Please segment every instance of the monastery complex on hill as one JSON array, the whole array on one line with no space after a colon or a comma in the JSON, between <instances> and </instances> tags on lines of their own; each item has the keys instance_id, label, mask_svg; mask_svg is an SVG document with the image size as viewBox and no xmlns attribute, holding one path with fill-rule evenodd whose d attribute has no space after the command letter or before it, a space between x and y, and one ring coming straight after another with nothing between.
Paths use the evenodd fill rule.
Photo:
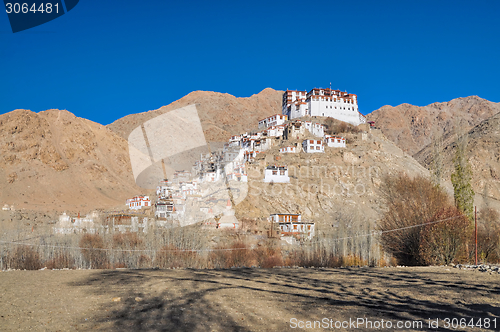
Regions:
<instances>
[{"instance_id":1,"label":"monastery complex on hill","mask_svg":"<svg viewBox=\"0 0 500 332\"><path fill-rule=\"evenodd\" d=\"M287 116L289 120L306 116L317 116L330 117L352 124L356 126L366 122L366 117L359 112L357 100L357 95L338 90L313 88L311 91L286 90L283 95L282 104L282 114Z\"/></svg>"},{"instance_id":2,"label":"monastery complex on hill","mask_svg":"<svg viewBox=\"0 0 500 332\"><path fill-rule=\"evenodd\" d=\"M358 111L357 95L337 90L314 88L310 92L286 90L283 95L282 114L274 114L258 121L258 130L232 136L224 145L223 149L200 155L200 159L195 161L191 170L177 170L171 179L160 179L154 196L136 196L126 201L127 211L107 215L101 225L94 224L97 215L84 218L62 215L53 231L57 234L66 234L82 232L98 232L127 231L147 233L149 227L160 227L185 226L201 221L204 227L222 229L239 229L243 227L234 215L233 200L244 198L248 185L247 165L255 162L258 155L274 147L281 154L308 154L324 153L332 148L346 149L346 139L341 136L329 134L328 127L311 119L298 119L304 117L329 117L355 125L366 123L365 117ZM315 232L315 222L302 220L300 214L290 214L277 211L268 220L271 225L269 233L291 244L312 239ZM285 184L289 183L288 166L269 163L265 166L263 178L253 180L272 184L276 183ZM282 159L277 155L276 160Z\"/></svg>"}]
</instances>

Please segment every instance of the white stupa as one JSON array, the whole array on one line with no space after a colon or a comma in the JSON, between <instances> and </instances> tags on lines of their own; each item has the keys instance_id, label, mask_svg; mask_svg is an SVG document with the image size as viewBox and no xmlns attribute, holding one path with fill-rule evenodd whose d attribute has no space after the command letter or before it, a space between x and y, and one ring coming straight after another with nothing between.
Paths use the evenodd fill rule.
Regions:
<instances>
[{"instance_id":1,"label":"white stupa","mask_svg":"<svg viewBox=\"0 0 500 332\"><path fill-rule=\"evenodd\" d=\"M224 214L220 219L217 225L217 228L231 228L235 229L239 228L239 223L234 214L236 210L232 209L232 205L230 199L228 199L226 207Z\"/></svg>"}]
</instances>

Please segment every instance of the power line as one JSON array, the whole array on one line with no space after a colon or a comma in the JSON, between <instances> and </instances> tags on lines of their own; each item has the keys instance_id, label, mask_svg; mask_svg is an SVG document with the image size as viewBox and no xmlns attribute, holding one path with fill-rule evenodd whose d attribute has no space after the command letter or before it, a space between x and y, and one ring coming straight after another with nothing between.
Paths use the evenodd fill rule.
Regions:
<instances>
[{"instance_id":1,"label":"power line","mask_svg":"<svg viewBox=\"0 0 500 332\"><path fill-rule=\"evenodd\" d=\"M329 240L329 242L335 242L343 240L352 239L354 238L365 237L381 235L385 233L388 233L402 230L414 228L432 224L434 224L449 220L455 219L460 217L462 216L453 216L455 217L451 217L435 221L423 223L421 224L413 225L400 228L383 231L374 231L370 233L367 233L353 236L334 239ZM311 244L322 243L320 242L309 242L311 243L305 243L309 245Z\"/></svg>"},{"instance_id":2,"label":"power line","mask_svg":"<svg viewBox=\"0 0 500 332\"><path fill-rule=\"evenodd\" d=\"M90 248L82 247L64 246L44 244L36 244L12 241L6 241L0 240L0 243L5 244L23 245L37 247L44 247L58 249L92 250L103 251L133 252L207 252L224 251L247 250L251 250L254 248L227 248L205 249L160 249L156 250L152 249L130 249L108 248ZM368 233L335 239L331 239L327 242L334 242L362 237L376 236L392 232L424 226L454 219L461 217L460 215L435 221L388 230L384 231L375 231ZM320 243L324 242L310 242L305 244L310 245Z\"/></svg>"}]
</instances>

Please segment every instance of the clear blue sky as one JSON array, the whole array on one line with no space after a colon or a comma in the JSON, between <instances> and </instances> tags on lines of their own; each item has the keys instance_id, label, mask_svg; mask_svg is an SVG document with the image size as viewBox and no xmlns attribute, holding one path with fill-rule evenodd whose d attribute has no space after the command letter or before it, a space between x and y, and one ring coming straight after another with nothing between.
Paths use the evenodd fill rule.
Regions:
<instances>
[{"instance_id":1,"label":"clear blue sky","mask_svg":"<svg viewBox=\"0 0 500 332\"><path fill-rule=\"evenodd\" d=\"M247 97L265 88L310 90L315 87L331 87L357 94L361 113L367 114L384 105L412 104L423 105L473 95L500 103L500 1L322 1L308 3L304 1L169 1L109 0L101 1L82 0L74 9L57 19L37 27L12 34L6 13L0 15L0 114L21 108L38 112L50 108L66 109L78 116L106 124L126 115L155 109L168 104L195 90L204 90L228 93L240 97Z\"/></svg>"}]
</instances>

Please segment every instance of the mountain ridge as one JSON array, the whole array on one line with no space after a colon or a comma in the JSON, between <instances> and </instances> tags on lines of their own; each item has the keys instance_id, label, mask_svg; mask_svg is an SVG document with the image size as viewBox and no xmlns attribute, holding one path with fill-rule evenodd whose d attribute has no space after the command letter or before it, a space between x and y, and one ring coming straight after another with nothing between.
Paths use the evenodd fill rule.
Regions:
<instances>
[{"instance_id":1,"label":"mountain ridge","mask_svg":"<svg viewBox=\"0 0 500 332\"><path fill-rule=\"evenodd\" d=\"M381 129L382 133L409 154L414 155L426 146L431 143L432 139L443 136L448 137L457 125L455 119L460 119L460 125L462 130L469 130L482 121L492 116L500 111L500 103L491 102L477 96L463 97L457 98L447 102L438 102L423 106L416 106L406 103L395 106L384 106L367 115L368 121L374 121L376 126Z\"/></svg>"}]
</instances>

